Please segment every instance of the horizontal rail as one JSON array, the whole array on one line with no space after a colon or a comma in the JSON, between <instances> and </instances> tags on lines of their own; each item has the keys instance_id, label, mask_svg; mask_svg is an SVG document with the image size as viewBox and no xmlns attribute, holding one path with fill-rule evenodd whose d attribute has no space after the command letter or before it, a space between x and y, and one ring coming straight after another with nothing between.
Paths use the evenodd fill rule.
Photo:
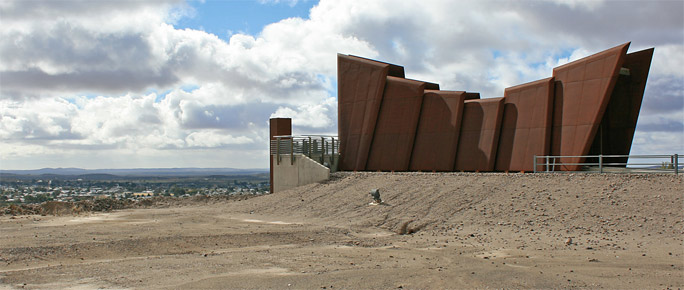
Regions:
<instances>
[{"instance_id":1,"label":"horizontal rail","mask_svg":"<svg viewBox=\"0 0 684 290\"><path fill-rule=\"evenodd\" d=\"M281 135L279 136L274 136L270 143L270 155L275 156L277 165L280 165L282 155L290 155L290 161L292 165L294 161L294 155L304 155L335 171L337 162L339 159L339 148L340 144L338 136L318 135Z\"/></svg>"},{"instance_id":2,"label":"horizontal rail","mask_svg":"<svg viewBox=\"0 0 684 290\"><path fill-rule=\"evenodd\" d=\"M569 169L580 167L581 171L596 171L591 169L596 166L601 174L605 171L616 172L671 172L678 174L680 170L680 159L684 158L681 154L664 155L661 154L657 155L595 155L573 156L534 156L534 172L545 172L574 171ZM661 159L657 162L638 162L628 162L637 159L647 159L656 160ZM627 162L613 162L615 158L625 159ZM586 162L588 158L596 162Z\"/></svg>"},{"instance_id":3,"label":"horizontal rail","mask_svg":"<svg viewBox=\"0 0 684 290\"><path fill-rule=\"evenodd\" d=\"M319 137L330 138L338 138L338 136L332 135L276 135L278 136L273 136L273 138L295 138L312 137L312 138L316 137L321 138Z\"/></svg>"},{"instance_id":4,"label":"horizontal rail","mask_svg":"<svg viewBox=\"0 0 684 290\"><path fill-rule=\"evenodd\" d=\"M570 156L562 156L558 155L560 156L534 156L537 158L553 157L554 158L596 158L600 157L607 158L622 158L626 157L631 158L669 158L675 155L592 155ZM684 158L684 157L680 155L679 158Z\"/></svg>"}]
</instances>

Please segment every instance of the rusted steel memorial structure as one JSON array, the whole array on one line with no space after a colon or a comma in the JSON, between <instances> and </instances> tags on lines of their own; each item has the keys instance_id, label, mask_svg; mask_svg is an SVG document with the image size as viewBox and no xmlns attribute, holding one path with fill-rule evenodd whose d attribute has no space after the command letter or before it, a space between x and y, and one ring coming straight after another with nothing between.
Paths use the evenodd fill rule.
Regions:
<instances>
[{"instance_id":1,"label":"rusted steel memorial structure","mask_svg":"<svg viewBox=\"0 0 684 290\"><path fill-rule=\"evenodd\" d=\"M505 89L504 97L481 99L479 93L460 91L442 91L437 84L405 78L403 67L391 64L349 55L338 55L338 126L340 142L339 170L351 171L535 171L534 157L544 155L567 156L582 156L602 154L629 155L654 48L627 54L629 42L615 47L553 69L552 77ZM584 163L583 157L569 157L560 164ZM579 165L559 165L558 170L579 170Z\"/></svg>"}]
</instances>

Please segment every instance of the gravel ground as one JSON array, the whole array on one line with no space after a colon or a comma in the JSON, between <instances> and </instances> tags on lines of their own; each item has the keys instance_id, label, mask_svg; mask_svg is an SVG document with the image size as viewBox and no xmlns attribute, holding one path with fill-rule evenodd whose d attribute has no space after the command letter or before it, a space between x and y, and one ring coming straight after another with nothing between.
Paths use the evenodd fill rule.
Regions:
<instances>
[{"instance_id":1,"label":"gravel ground","mask_svg":"<svg viewBox=\"0 0 684 290\"><path fill-rule=\"evenodd\" d=\"M394 173L343 173L335 173L331 180L269 195L242 200L218 200L199 202L178 202L141 209L124 209L109 212L59 216L21 215L0 217L0 288L54 289L127 288L173 288L348 289L540 288L675 289L684 287L684 176L623 174ZM368 191L379 188L383 204L374 205Z\"/></svg>"}]
</instances>

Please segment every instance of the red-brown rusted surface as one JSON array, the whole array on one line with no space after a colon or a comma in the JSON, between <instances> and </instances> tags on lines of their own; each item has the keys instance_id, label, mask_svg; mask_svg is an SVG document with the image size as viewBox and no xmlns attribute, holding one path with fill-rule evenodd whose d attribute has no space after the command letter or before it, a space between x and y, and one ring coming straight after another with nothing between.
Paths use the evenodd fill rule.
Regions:
<instances>
[{"instance_id":1,"label":"red-brown rusted surface","mask_svg":"<svg viewBox=\"0 0 684 290\"><path fill-rule=\"evenodd\" d=\"M339 170L364 170L366 165L385 85L386 77L391 74L403 77L403 68L398 66L357 57L338 54L338 125L341 154L339 164Z\"/></svg>"},{"instance_id":2,"label":"red-brown rusted surface","mask_svg":"<svg viewBox=\"0 0 684 290\"><path fill-rule=\"evenodd\" d=\"M561 83L556 85L556 95L554 101L551 154L555 156L579 156L588 154L617 80L620 69L624 62L629 43L621 45L553 69L554 78ZM562 158L561 163L583 163L584 158ZM562 165L559 169L573 171L581 169L580 165Z\"/></svg>"},{"instance_id":3,"label":"red-brown rusted surface","mask_svg":"<svg viewBox=\"0 0 684 290\"><path fill-rule=\"evenodd\" d=\"M465 100L481 99L480 98L480 94L476 92L466 92L465 95Z\"/></svg>"},{"instance_id":4,"label":"red-brown rusted surface","mask_svg":"<svg viewBox=\"0 0 684 290\"><path fill-rule=\"evenodd\" d=\"M465 101L464 105L462 123L454 169L458 171L493 171L495 163L496 154L503 111L503 98L488 98L490 99L471 100Z\"/></svg>"},{"instance_id":5,"label":"red-brown rusted surface","mask_svg":"<svg viewBox=\"0 0 684 290\"><path fill-rule=\"evenodd\" d=\"M423 98L423 102L412 154L410 166L411 171L453 171L460 130L465 92L426 90Z\"/></svg>"},{"instance_id":6,"label":"red-brown rusted surface","mask_svg":"<svg viewBox=\"0 0 684 290\"><path fill-rule=\"evenodd\" d=\"M645 88L654 49L649 49L627 54L623 66L627 70L620 74L611 96L610 101L591 148L589 155L629 155ZM604 159L606 163L627 163L627 157ZM587 162L598 162L597 158L587 159Z\"/></svg>"},{"instance_id":7,"label":"red-brown rusted surface","mask_svg":"<svg viewBox=\"0 0 684 290\"><path fill-rule=\"evenodd\" d=\"M534 171L533 155L542 156L548 155L550 149L552 106L554 86L554 78L549 78L505 89L504 97L504 109L495 167L496 171Z\"/></svg>"},{"instance_id":8,"label":"red-brown rusted surface","mask_svg":"<svg viewBox=\"0 0 684 290\"><path fill-rule=\"evenodd\" d=\"M420 113L425 84L423 82L388 76L387 79L384 95L366 168L372 171L407 171L409 166L415 136L416 128Z\"/></svg>"},{"instance_id":9,"label":"red-brown rusted surface","mask_svg":"<svg viewBox=\"0 0 684 290\"><path fill-rule=\"evenodd\" d=\"M270 135L269 140L275 140L274 136L283 136L288 135L286 136L292 135L292 131L291 120L290 118L273 118L269 120L270 130ZM270 166L270 192L273 193L273 160L269 152Z\"/></svg>"},{"instance_id":10,"label":"red-brown rusted surface","mask_svg":"<svg viewBox=\"0 0 684 290\"><path fill-rule=\"evenodd\" d=\"M554 77L506 89L504 99L480 99L479 93L439 91L439 84L405 79L403 67L353 56L338 55L338 107L340 146L340 170L363 170L402 171L406 170L441 171L455 170L472 171L533 171L534 155L574 156L593 154L629 154L652 56L653 49L627 54L629 42L554 69ZM579 170L580 166L566 164L585 162L580 158L565 158L555 162L566 163L555 170ZM458 100L464 101L460 108Z\"/></svg>"},{"instance_id":11,"label":"red-brown rusted surface","mask_svg":"<svg viewBox=\"0 0 684 290\"><path fill-rule=\"evenodd\" d=\"M425 83L425 90L440 90L439 84L427 82L421 81L419 81Z\"/></svg>"}]
</instances>

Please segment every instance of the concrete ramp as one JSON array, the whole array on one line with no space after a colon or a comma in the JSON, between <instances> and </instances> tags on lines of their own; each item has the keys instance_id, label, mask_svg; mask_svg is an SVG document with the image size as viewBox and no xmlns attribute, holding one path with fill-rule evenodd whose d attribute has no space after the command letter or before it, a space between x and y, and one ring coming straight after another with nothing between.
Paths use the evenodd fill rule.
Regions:
<instances>
[{"instance_id":1,"label":"concrete ramp","mask_svg":"<svg viewBox=\"0 0 684 290\"><path fill-rule=\"evenodd\" d=\"M330 176L330 169L325 166L306 156L301 154L292 154L293 161L290 155L279 155L280 160L277 160L278 156L274 155L271 156L273 160L273 192L278 192L304 185L328 180Z\"/></svg>"}]
</instances>

